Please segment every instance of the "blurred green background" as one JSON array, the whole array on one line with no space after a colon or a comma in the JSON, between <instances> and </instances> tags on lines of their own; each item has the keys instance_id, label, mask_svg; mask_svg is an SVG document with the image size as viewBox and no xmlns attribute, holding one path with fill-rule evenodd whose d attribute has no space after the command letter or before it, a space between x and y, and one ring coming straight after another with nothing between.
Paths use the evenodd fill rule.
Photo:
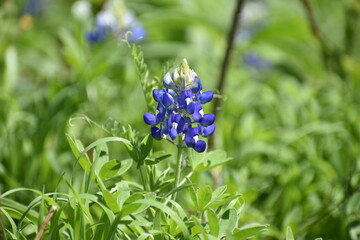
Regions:
<instances>
[{"instance_id":1,"label":"blurred green background","mask_svg":"<svg viewBox=\"0 0 360 240\"><path fill-rule=\"evenodd\" d=\"M222 104L220 113L217 117L217 130L214 137L214 149L224 149L234 159L211 174L220 182L213 181L209 174L197 181L226 184L230 190L243 193L247 206L239 220L245 223L253 221L270 224L270 230L257 239L284 239L287 226L291 226L297 239L360 239L360 45L359 22L360 2L356 0L271 1L246 0L235 39L224 90L221 96ZM29 1L1 0L0 8L0 193L19 186L55 192L61 174L73 172L74 160L64 133L71 133L87 144L104 135L104 131L90 120L106 126L115 120L124 125L131 124L133 128L145 135L149 131L142 119L146 106L130 50L122 40L110 33L103 41L92 43L87 40L86 32L94 28L96 15L102 8L105 2L96 0L88 1L89 11L82 15L74 8L76 1L38 0L35 8L29 10ZM152 76L162 77L164 64L176 65L185 57L201 79L206 90L216 90L236 2L232 0L129 0L124 3L141 24L147 34L139 43ZM310 4L318 32L312 30L312 23L306 3ZM31 196L18 196L17 201L24 203L31 201ZM172 149L167 143L161 142L154 147ZM127 159L125 149L117 149L117 154ZM206 110L211 111L211 104Z\"/></svg>"}]
</instances>

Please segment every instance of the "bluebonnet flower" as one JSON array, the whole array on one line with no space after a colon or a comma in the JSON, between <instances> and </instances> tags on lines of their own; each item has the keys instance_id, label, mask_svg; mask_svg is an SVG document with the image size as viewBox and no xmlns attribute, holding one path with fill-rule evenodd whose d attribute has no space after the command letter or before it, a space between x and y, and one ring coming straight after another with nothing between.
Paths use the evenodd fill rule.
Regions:
<instances>
[{"instance_id":1,"label":"bluebonnet flower","mask_svg":"<svg viewBox=\"0 0 360 240\"><path fill-rule=\"evenodd\" d=\"M258 70L267 70L271 68L271 63L257 54L258 53L254 52L246 51L243 57L244 62L247 66L252 67Z\"/></svg>"},{"instance_id":2,"label":"bluebonnet flower","mask_svg":"<svg viewBox=\"0 0 360 240\"><path fill-rule=\"evenodd\" d=\"M242 11L241 18L239 19L241 27L236 37L239 43L243 45L250 42L257 33L266 28L267 21L268 15L268 7L264 1L256 0L252 0L246 2ZM269 70L272 68L271 63L266 59L260 56L257 52L245 50L245 52L242 57L242 62L252 69L258 71Z\"/></svg>"},{"instance_id":3,"label":"bluebonnet flower","mask_svg":"<svg viewBox=\"0 0 360 240\"><path fill-rule=\"evenodd\" d=\"M145 37L146 33L145 29L143 28L141 24L132 12L128 10L122 0L108 0L101 11L97 14L95 24L95 28L92 30L87 32L86 36L89 42L96 42L103 41L106 37L109 32L113 33L117 38L122 39L127 37L129 41L138 41Z\"/></svg>"},{"instance_id":4,"label":"bluebonnet flower","mask_svg":"<svg viewBox=\"0 0 360 240\"><path fill-rule=\"evenodd\" d=\"M46 0L28 0L25 4L23 10L23 15L28 15L35 16L40 14L46 7L48 1Z\"/></svg>"},{"instance_id":5,"label":"bluebonnet flower","mask_svg":"<svg viewBox=\"0 0 360 240\"><path fill-rule=\"evenodd\" d=\"M242 11L241 18L238 19L241 24L240 30L237 35L237 40L243 43L250 41L256 33L265 28L267 23L268 13L267 5L263 1L257 0L252 0L246 2Z\"/></svg>"},{"instance_id":6,"label":"bluebonnet flower","mask_svg":"<svg viewBox=\"0 0 360 240\"><path fill-rule=\"evenodd\" d=\"M32 28L34 22L36 17L38 17L43 13L46 8L48 4L49 0L30 0L26 1L24 5L23 5L21 17L19 20L19 25L20 29L24 30L28 30Z\"/></svg>"},{"instance_id":7,"label":"bluebonnet flower","mask_svg":"<svg viewBox=\"0 0 360 240\"><path fill-rule=\"evenodd\" d=\"M189 68L185 58L180 67L176 69L171 73L166 73L163 79L164 89L153 89L153 97L157 104L157 108L156 113L150 113L148 112L144 114L144 120L146 124L151 125L151 134L156 140L167 139L172 142L179 137L185 142L186 146L192 148L198 152L203 152L206 148L206 141L198 139L202 136L207 137L213 134L216 128L215 122L215 115L211 113L204 113L202 105L211 101L213 97L213 91L202 91L202 83L195 71Z\"/></svg>"}]
</instances>

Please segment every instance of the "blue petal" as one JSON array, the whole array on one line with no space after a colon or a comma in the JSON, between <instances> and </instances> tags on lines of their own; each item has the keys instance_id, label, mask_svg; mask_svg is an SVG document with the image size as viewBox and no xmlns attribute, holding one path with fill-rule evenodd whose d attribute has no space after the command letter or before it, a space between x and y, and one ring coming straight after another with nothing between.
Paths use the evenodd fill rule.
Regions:
<instances>
[{"instance_id":1,"label":"blue petal","mask_svg":"<svg viewBox=\"0 0 360 240\"><path fill-rule=\"evenodd\" d=\"M177 102L180 108L185 109L186 106L185 95L183 90L182 93L181 91L177 98Z\"/></svg>"},{"instance_id":2,"label":"blue petal","mask_svg":"<svg viewBox=\"0 0 360 240\"><path fill-rule=\"evenodd\" d=\"M201 120L200 123L205 126L208 126L214 123L215 119L215 115L212 113L207 113L209 114L204 114L204 115Z\"/></svg>"},{"instance_id":3,"label":"blue petal","mask_svg":"<svg viewBox=\"0 0 360 240\"><path fill-rule=\"evenodd\" d=\"M144 28L139 24L136 24L132 29L131 40L135 41L139 41L140 40L146 36L146 32Z\"/></svg>"},{"instance_id":4,"label":"blue petal","mask_svg":"<svg viewBox=\"0 0 360 240\"><path fill-rule=\"evenodd\" d=\"M205 151L206 147L206 142L202 140L200 140L196 142L193 148L194 148L194 150L200 153Z\"/></svg>"},{"instance_id":5,"label":"blue petal","mask_svg":"<svg viewBox=\"0 0 360 240\"><path fill-rule=\"evenodd\" d=\"M161 122L165 120L165 112L161 113L159 113L156 115L156 119L157 123Z\"/></svg>"},{"instance_id":6,"label":"blue petal","mask_svg":"<svg viewBox=\"0 0 360 240\"><path fill-rule=\"evenodd\" d=\"M106 37L107 33L106 28L102 27L99 27L92 31L88 31L86 35L87 40L90 42L98 42L103 41Z\"/></svg>"},{"instance_id":7,"label":"blue petal","mask_svg":"<svg viewBox=\"0 0 360 240\"><path fill-rule=\"evenodd\" d=\"M153 92L153 97L156 102L161 102L163 98L163 94L164 94L163 90L154 89Z\"/></svg>"},{"instance_id":8,"label":"blue petal","mask_svg":"<svg viewBox=\"0 0 360 240\"><path fill-rule=\"evenodd\" d=\"M177 136L178 134L176 130L177 129L171 128L170 133L171 134L169 134L172 140L174 140Z\"/></svg>"},{"instance_id":9,"label":"blue petal","mask_svg":"<svg viewBox=\"0 0 360 240\"><path fill-rule=\"evenodd\" d=\"M158 112L156 115L156 118L158 123L164 121L166 113L166 109L164 107L161 103L159 103L157 108Z\"/></svg>"},{"instance_id":10,"label":"blue petal","mask_svg":"<svg viewBox=\"0 0 360 240\"><path fill-rule=\"evenodd\" d=\"M199 125L201 133L202 136L207 137L213 134L216 128L216 125L214 124L212 124L206 127L202 127L204 126Z\"/></svg>"},{"instance_id":11,"label":"blue petal","mask_svg":"<svg viewBox=\"0 0 360 240\"><path fill-rule=\"evenodd\" d=\"M157 123L156 115L152 113L144 113L144 116L143 117L146 124L151 125L156 125Z\"/></svg>"},{"instance_id":12,"label":"blue petal","mask_svg":"<svg viewBox=\"0 0 360 240\"><path fill-rule=\"evenodd\" d=\"M202 104L204 104L210 102L212 99L214 94L213 91L205 91L207 92L203 92L200 96L199 99Z\"/></svg>"},{"instance_id":13,"label":"blue petal","mask_svg":"<svg viewBox=\"0 0 360 240\"><path fill-rule=\"evenodd\" d=\"M170 114L167 119L167 128L169 129L173 128L172 127L173 118L174 114Z\"/></svg>"},{"instance_id":14,"label":"blue petal","mask_svg":"<svg viewBox=\"0 0 360 240\"><path fill-rule=\"evenodd\" d=\"M154 126L152 126L151 129L151 134L153 138L157 140L161 140L162 139L161 136L161 130L158 128Z\"/></svg>"},{"instance_id":15,"label":"blue petal","mask_svg":"<svg viewBox=\"0 0 360 240\"><path fill-rule=\"evenodd\" d=\"M166 108L167 107L170 106L174 101L173 97L169 94L168 93L164 93L163 97L162 102Z\"/></svg>"},{"instance_id":16,"label":"blue petal","mask_svg":"<svg viewBox=\"0 0 360 240\"><path fill-rule=\"evenodd\" d=\"M192 91L190 90L185 90L183 91L185 98L192 98Z\"/></svg>"},{"instance_id":17,"label":"blue petal","mask_svg":"<svg viewBox=\"0 0 360 240\"><path fill-rule=\"evenodd\" d=\"M180 133L184 131L185 127L185 120L182 116L178 122L177 131L177 133Z\"/></svg>"},{"instance_id":18,"label":"blue petal","mask_svg":"<svg viewBox=\"0 0 360 240\"><path fill-rule=\"evenodd\" d=\"M176 92L174 90L170 89L168 89L168 93L173 97L177 96L176 95Z\"/></svg>"},{"instance_id":19,"label":"blue petal","mask_svg":"<svg viewBox=\"0 0 360 240\"><path fill-rule=\"evenodd\" d=\"M202 88L202 83L200 79L200 77L199 79L196 75L194 79L194 80L191 85L191 90L194 94L195 93L199 92Z\"/></svg>"},{"instance_id":20,"label":"blue petal","mask_svg":"<svg viewBox=\"0 0 360 240\"><path fill-rule=\"evenodd\" d=\"M187 131L187 133L185 135L185 139L184 139L187 146L189 147L193 147L195 143L195 140L194 140L192 135L191 135L189 131Z\"/></svg>"},{"instance_id":21,"label":"blue petal","mask_svg":"<svg viewBox=\"0 0 360 240\"><path fill-rule=\"evenodd\" d=\"M186 107L186 110L189 114L193 114L195 110L195 106L194 102L190 102Z\"/></svg>"},{"instance_id":22,"label":"blue petal","mask_svg":"<svg viewBox=\"0 0 360 240\"><path fill-rule=\"evenodd\" d=\"M178 123L180 121L181 117L181 115L177 114L173 114L173 118L172 121Z\"/></svg>"},{"instance_id":23,"label":"blue petal","mask_svg":"<svg viewBox=\"0 0 360 240\"><path fill-rule=\"evenodd\" d=\"M199 102L196 102L194 105L194 114L193 112L192 116L195 122L199 122L202 118L202 115L198 112L202 110L202 106L201 105Z\"/></svg>"}]
</instances>

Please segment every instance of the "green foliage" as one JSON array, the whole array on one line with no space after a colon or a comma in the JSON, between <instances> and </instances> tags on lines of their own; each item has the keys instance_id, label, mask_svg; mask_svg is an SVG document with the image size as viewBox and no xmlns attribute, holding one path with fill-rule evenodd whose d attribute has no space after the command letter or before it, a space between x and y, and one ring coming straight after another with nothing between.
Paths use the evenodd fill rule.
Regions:
<instances>
[{"instance_id":1,"label":"green foliage","mask_svg":"<svg viewBox=\"0 0 360 240\"><path fill-rule=\"evenodd\" d=\"M255 17L255 25L240 19L240 29L246 36L237 33L229 64L224 93L216 92L217 80L219 76L235 1L221 0L210 3L205 0L184 1L140 0L125 2L148 32L143 42L136 44L122 41L113 36L100 43L91 44L86 41L85 32L92 28L96 12L101 9L101 1L91 1L92 11L85 21L71 14L73 1L51 1L39 15L24 16L24 1L3 0L0 4L0 148L0 233L7 239L34 239L51 206L58 206L45 230L44 239L182 239L284 239L359 239L360 160L359 95L360 82L359 7L358 1L269 1L245 1L249 3L261 2L267 11L262 21L261 8L246 17ZM140 114L154 107L151 89L161 87L161 77L183 58L187 58L207 88L214 90L222 102L220 113L217 117L214 148L200 155L185 150L179 186L174 187L176 149L169 143L152 140ZM264 68L253 66L243 59L251 52L270 64ZM310 19L303 2L309 2L314 18ZM320 35L312 30L313 22L317 25Z\"/></svg>"},{"instance_id":2,"label":"green foliage","mask_svg":"<svg viewBox=\"0 0 360 240\"><path fill-rule=\"evenodd\" d=\"M79 239L135 239L148 237L153 238L166 239L170 236L176 239L208 239L216 237L223 238L227 236L237 235L242 230L237 228L238 215L237 202L240 198L239 194L226 193L226 185L213 191L210 186L205 185L195 192L194 187L190 186L197 212L193 214L186 213L187 206L169 199L168 188L158 188L156 192L146 192L144 186L122 177L128 170L135 159L122 161L110 160L109 155L109 150L106 143L113 142L121 142L127 147L132 145L127 139L116 137L108 137L97 140L84 149L80 141L68 135L68 142L75 156L83 170L84 175L80 189L77 189L71 181L64 179L69 188L69 194L52 193L46 194L32 190L39 196L33 202L26 206L13 201L8 196L17 192L30 191L26 189L17 189L6 192L1 196L1 210L11 227L6 234L10 236L20 236L29 237L36 233L39 228L48 207L57 205L58 209L47 231L48 238L62 239L67 236ZM157 180L157 185L162 185L172 179L170 175L163 174ZM142 155L148 154L149 150L145 147L140 150ZM91 161L87 156L87 152L93 148ZM86 164L79 161L86 158ZM16 219L20 223L16 224L12 219ZM34 229L30 232L24 230L30 228ZM205 214L208 218L202 219Z\"/></svg>"}]
</instances>

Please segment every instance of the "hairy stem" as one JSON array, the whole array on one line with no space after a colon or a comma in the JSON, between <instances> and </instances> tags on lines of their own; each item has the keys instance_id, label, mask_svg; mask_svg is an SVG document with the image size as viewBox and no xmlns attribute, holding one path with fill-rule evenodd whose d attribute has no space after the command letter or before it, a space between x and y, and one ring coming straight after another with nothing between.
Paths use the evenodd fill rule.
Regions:
<instances>
[{"instance_id":1,"label":"hairy stem","mask_svg":"<svg viewBox=\"0 0 360 240\"><path fill-rule=\"evenodd\" d=\"M235 36L238 29L239 23L241 21L239 21L244 4L246 0L237 0L235 11L233 15L232 24L230 30L228 34L226 51L225 51L223 59L220 73L217 85L217 89L220 95L222 95L224 90L223 91L225 84L227 71L231 54L233 48ZM215 98L214 101L213 110L212 112L216 115L217 119L219 117L220 107L220 103L221 99L219 98ZM209 139L208 144L208 148L211 149L214 147L214 139L212 135Z\"/></svg>"},{"instance_id":2,"label":"hairy stem","mask_svg":"<svg viewBox=\"0 0 360 240\"><path fill-rule=\"evenodd\" d=\"M179 185L181 173L182 157L182 149L183 151L182 144L182 138L179 136L177 148L177 154L176 165L175 174L174 189L176 189ZM173 199L175 202L177 193L176 191L173 195L172 199Z\"/></svg>"}]
</instances>

